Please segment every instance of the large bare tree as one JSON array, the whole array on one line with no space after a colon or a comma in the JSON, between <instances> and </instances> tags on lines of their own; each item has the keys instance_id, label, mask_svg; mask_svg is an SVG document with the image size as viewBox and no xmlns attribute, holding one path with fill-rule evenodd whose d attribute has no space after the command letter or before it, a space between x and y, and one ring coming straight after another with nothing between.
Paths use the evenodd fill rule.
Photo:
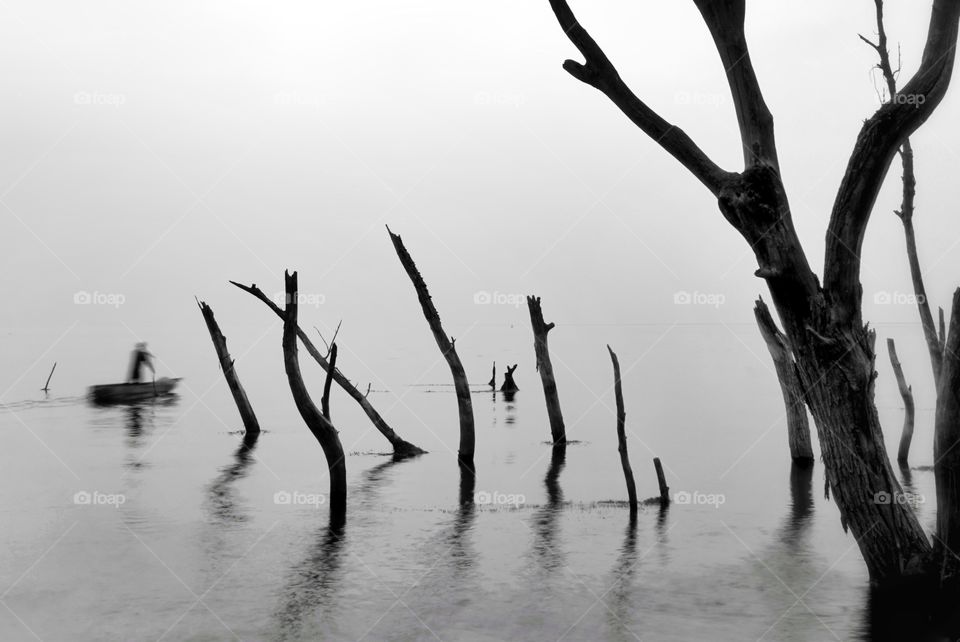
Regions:
<instances>
[{"instance_id":1,"label":"large bare tree","mask_svg":"<svg viewBox=\"0 0 960 642\"><path fill-rule=\"evenodd\" d=\"M869 218L888 168L901 145L933 112L945 94L954 68L960 0L934 0L921 66L899 94L912 100L890 99L863 123L833 205L826 239L823 285L809 264L793 224L787 194L780 176L774 124L752 65L744 29L746 0L693 0L710 31L727 76L741 136L744 168L735 172L719 167L688 135L655 112L628 87L601 48L576 19L566 0L549 0L562 29L586 60L582 63L567 59L563 67L575 78L601 91L636 125L688 169L717 199L722 216L746 239L758 262L757 276L765 280L787 337L818 433L828 484L840 511L843 525L853 532L872 579L877 583L934 569L933 548L910 507L899 501L877 501L877 497L901 497L901 491L887 456L874 399L875 333L863 324L860 275L861 247Z\"/></svg>"}]
</instances>

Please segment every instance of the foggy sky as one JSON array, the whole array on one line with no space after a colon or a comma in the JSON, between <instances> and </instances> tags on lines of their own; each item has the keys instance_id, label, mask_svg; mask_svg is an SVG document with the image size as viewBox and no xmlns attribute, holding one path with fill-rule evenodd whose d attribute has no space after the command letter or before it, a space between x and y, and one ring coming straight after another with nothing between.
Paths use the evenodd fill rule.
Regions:
<instances>
[{"instance_id":1,"label":"foggy sky","mask_svg":"<svg viewBox=\"0 0 960 642\"><path fill-rule=\"evenodd\" d=\"M244 327L227 335L248 343L273 320L226 280L254 281L271 293L281 288L284 268L299 269L302 291L324 297L313 322L331 324L343 317L357 348L389 323L414 346L430 346L413 292L390 246L383 224L401 234L424 275L451 333L478 323L526 323L525 308L474 304L475 293L541 294L548 317L559 324L751 323L754 296L765 291L748 246L721 217L709 192L593 89L566 75L560 64L577 55L544 1L514 2L30 2L19 0L0 4L0 70L3 111L0 196L2 250L0 344L11 357L1 382L6 389L52 342L83 343L85 328L116 328L125 343L157 331L203 332L193 294L210 301L222 322ZM776 123L782 168L799 234L819 273L830 207L860 124L877 108L875 54L856 37L875 32L872 1L749 2L748 31L754 64ZM736 123L719 60L693 3L578 1L572 7L641 98L687 132L725 169L741 169ZM957 160L960 155L957 85L914 139L918 181L916 225L929 294L942 306L960 281ZM883 330L901 327L917 377L925 376L920 329L913 305L874 305L875 292L911 293L900 222L891 212L899 203L899 166L896 160L866 236L863 267L865 317ZM892 47L901 42L905 75L917 68L930 2L887 1L887 28ZM721 307L673 304L680 291L724 295ZM74 304L77 292L124 296L122 306ZM27 336L37 350L18 350Z\"/></svg>"}]
</instances>

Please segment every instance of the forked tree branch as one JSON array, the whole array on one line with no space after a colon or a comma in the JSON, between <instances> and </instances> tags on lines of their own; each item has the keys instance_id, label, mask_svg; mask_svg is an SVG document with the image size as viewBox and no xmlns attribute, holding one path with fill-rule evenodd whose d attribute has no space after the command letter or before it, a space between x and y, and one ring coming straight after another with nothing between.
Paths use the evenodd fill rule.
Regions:
<instances>
[{"instance_id":1,"label":"forked tree branch","mask_svg":"<svg viewBox=\"0 0 960 642\"><path fill-rule=\"evenodd\" d=\"M578 22L566 0L550 0L551 6L564 32L585 58L585 64L567 59L563 65L564 69L574 77L604 93L632 122L683 165L715 195L732 175L715 164L683 130L669 123L636 96L624 82L616 69L596 42Z\"/></svg>"},{"instance_id":2,"label":"forked tree branch","mask_svg":"<svg viewBox=\"0 0 960 642\"><path fill-rule=\"evenodd\" d=\"M859 319L862 290L859 279L861 247L868 221L884 179L895 154L905 141L933 112L944 96L952 76L960 15L960 0L934 0L926 43L919 68L906 85L865 122L859 134L834 203L826 240L824 287L837 307L838 315Z\"/></svg>"}]
</instances>

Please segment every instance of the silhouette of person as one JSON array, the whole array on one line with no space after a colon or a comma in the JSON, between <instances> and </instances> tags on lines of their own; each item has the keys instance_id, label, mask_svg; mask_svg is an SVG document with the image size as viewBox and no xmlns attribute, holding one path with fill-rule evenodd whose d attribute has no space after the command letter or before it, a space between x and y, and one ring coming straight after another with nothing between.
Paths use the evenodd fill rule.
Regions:
<instances>
[{"instance_id":1,"label":"silhouette of person","mask_svg":"<svg viewBox=\"0 0 960 642\"><path fill-rule=\"evenodd\" d=\"M153 355L147 351L147 342L140 342L136 344L131 356L130 368L127 379L127 383L139 383L141 376L141 372L144 367L149 368L151 372L155 374L155 370L152 361Z\"/></svg>"}]
</instances>

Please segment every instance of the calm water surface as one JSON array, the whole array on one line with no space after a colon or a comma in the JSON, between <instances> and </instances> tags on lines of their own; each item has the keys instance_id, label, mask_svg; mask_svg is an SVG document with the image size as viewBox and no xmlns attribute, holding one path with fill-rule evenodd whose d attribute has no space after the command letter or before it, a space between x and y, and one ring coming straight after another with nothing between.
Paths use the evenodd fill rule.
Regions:
<instances>
[{"instance_id":1,"label":"calm water surface","mask_svg":"<svg viewBox=\"0 0 960 642\"><path fill-rule=\"evenodd\" d=\"M0 420L5 445L0 454L2 518L0 640L264 639L397 640L798 640L865 639L869 620L865 570L852 537L843 533L835 506L824 497L822 465L810 471L790 470L778 391L760 363L743 354L743 343L763 355L760 340L748 326L703 337L703 330L611 330L623 365L631 453L641 497L657 494L651 456L662 456L673 492L714 498L709 502L645 507L631 523L617 454L609 362L593 328L569 339L570 361L557 366L571 445L559 453L543 442L550 435L525 329L498 330L506 353L470 352L458 342L475 384L488 380L490 360L519 362L520 393L511 401L475 386L478 453L476 483L462 483L454 460L457 436L455 399L436 351L400 350L378 364L389 380L375 380L370 398L404 436L431 453L399 463L384 455L385 443L343 393L334 396L333 413L349 458L349 514L342 531L327 528L326 467L321 450L293 410L278 354L279 333L237 363L265 431L257 440L246 440L198 318L198 330L159 372L187 376L175 403L95 409L81 396L90 374L65 367L50 396L6 397ZM698 341L714 341L715 360L684 372L671 357L678 350L696 350ZM915 492L933 498L932 474L914 470ZM360 357L341 349L343 371L367 375ZM925 463L928 440L919 434L930 413L921 411L918 423L918 463ZM884 423L899 429L900 409L881 403ZM322 382L318 368L303 360L315 391ZM934 507L919 505L922 523L931 527ZM723 362L731 376L716 376Z\"/></svg>"}]
</instances>

